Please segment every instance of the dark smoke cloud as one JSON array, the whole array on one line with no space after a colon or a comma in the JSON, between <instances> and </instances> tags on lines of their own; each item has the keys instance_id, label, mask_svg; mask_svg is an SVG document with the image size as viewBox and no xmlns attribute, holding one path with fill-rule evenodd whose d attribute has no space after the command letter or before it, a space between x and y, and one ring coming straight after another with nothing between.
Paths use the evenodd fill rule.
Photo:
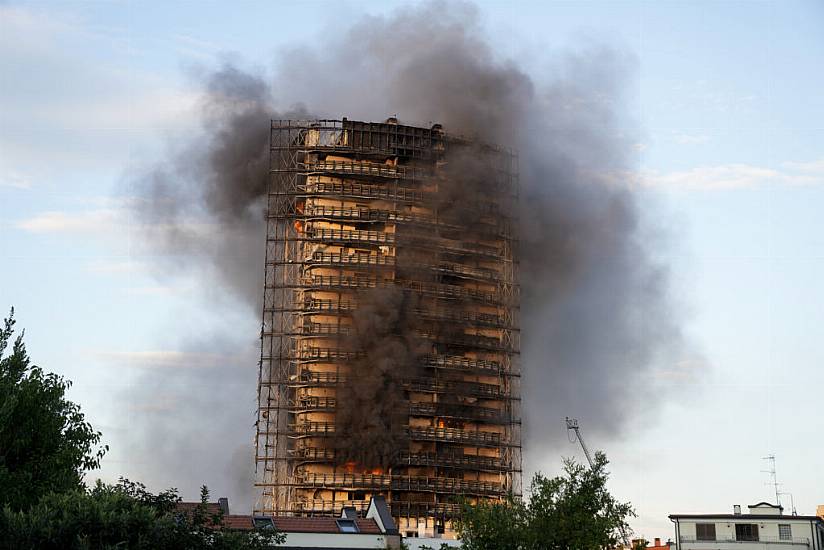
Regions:
<instances>
[{"instance_id":1,"label":"dark smoke cloud","mask_svg":"<svg viewBox=\"0 0 824 550\"><path fill-rule=\"evenodd\" d=\"M626 401L650 387L654 366L671 362L681 348L681 337L668 297L668 275L642 237L644 230L638 200L630 185L637 161L632 148L638 134L626 114L633 106L624 95L633 77L633 58L608 48L588 46L573 53L556 55L539 73L529 74L514 61L499 58L480 26L474 6L434 3L399 10L390 17L367 17L318 46L291 50L278 57L271 80L227 64L203 78L203 132L190 145L135 184L143 199L140 215L154 226L149 243L176 259L175 268L199 270L236 297L252 316L258 316L263 268L263 215L269 118L309 117L307 110L290 106L305 103L314 115L378 121L394 113L407 123L441 122L449 133L465 134L520 150L521 211L522 359L526 450L535 454L567 444L560 428L564 415L579 416L587 430L605 438L619 436L630 418ZM391 315L387 307L399 298L390 295L362 322L365 330L376 320ZM237 390L237 408L250 408L254 386ZM349 388L366 402L378 388ZM379 363L365 368L384 369Z\"/></svg>"},{"instance_id":2,"label":"dark smoke cloud","mask_svg":"<svg viewBox=\"0 0 824 550\"><path fill-rule=\"evenodd\" d=\"M363 466L387 468L399 450L405 448L404 427L408 418L408 404L404 399L403 381L413 379L421 374L420 359L427 351L425 343L416 334L422 325L413 313L417 306L417 296L406 292L397 287L375 288L358 296L358 308L352 315L352 332L345 344L362 355L350 364L352 374L347 379L347 383L337 390L336 429L340 432L335 440L336 458L339 463L353 462Z\"/></svg>"},{"instance_id":3,"label":"dark smoke cloud","mask_svg":"<svg viewBox=\"0 0 824 550\"><path fill-rule=\"evenodd\" d=\"M166 274L177 270L206 270L206 276L256 314L262 296L265 231L261 229L265 219L265 195L268 185L269 155L269 118L305 118L310 116L301 106L279 113L273 107L271 88L261 76L249 74L228 63L216 70L200 74L198 82L202 90L200 109L202 132L192 138L191 142L173 152L171 158L151 168L139 180L130 182L131 191L137 195L136 214L145 224L145 236L153 250L162 254L162 263L158 267Z\"/></svg>"}]
</instances>

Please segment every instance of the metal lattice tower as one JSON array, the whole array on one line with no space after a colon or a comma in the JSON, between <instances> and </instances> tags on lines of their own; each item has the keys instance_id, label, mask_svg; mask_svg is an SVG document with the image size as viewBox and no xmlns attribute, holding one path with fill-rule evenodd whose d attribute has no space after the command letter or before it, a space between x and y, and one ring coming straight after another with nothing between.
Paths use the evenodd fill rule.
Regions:
<instances>
[{"instance_id":1,"label":"metal lattice tower","mask_svg":"<svg viewBox=\"0 0 824 550\"><path fill-rule=\"evenodd\" d=\"M419 520L434 531L448 530L461 499L490 500L521 491L521 476L517 240L511 206L517 199L517 157L510 151L447 135L438 125L426 129L394 123L369 123L344 120L272 121L265 280L256 447L256 512L295 515L339 514L344 505L363 509L372 495L385 496L401 529L418 529ZM404 380L404 440L387 469L340 462L333 444L341 389L353 375L351 362L357 353L343 344L352 327L351 318L364 292L388 286L416 296L417 336L430 350L420 358L420 376ZM449 152L472 145L484 153L477 158L494 192L465 201L460 207L474 212L471 231L443 213L443 191L450 187Z\"/></svg>"}]
</instances>

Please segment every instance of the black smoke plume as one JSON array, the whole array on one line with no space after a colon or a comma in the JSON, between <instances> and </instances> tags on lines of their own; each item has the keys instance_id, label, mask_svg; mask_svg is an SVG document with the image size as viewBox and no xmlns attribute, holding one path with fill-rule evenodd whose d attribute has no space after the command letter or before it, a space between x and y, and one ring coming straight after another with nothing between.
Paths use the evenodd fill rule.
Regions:
<instances>
[{"instance_id":1,"label":"black smoke plume","mask_svg":"<svg viewBox=\"0 0 824 550\"><path fill-rule=\"evenodd\" d=\"M571 53L558 52L542 69L529 74L516 60L502 59L488 40L471 5L436 2L402 9L388 17L367 17L313 47L297 46L279 56L272 76L251 74L227 63L203 79L203 130L186 148L135 184L143 199L139 214L151 226L150 243L177 260L173 268L198 270L257 318L262 295L264 217L269 119L309 117L309 111L291 106L304 103L315 116L379 121L395 113L406 123L442 123L446 131L512 147L519 151L521 196L519 211L523 396L527 455L567 444L560 427L564 416L578 416L589 431L603 437L618 437L630 418L626 398L649 389L654 367L672 360L682 343L669 301L667 269L655 262L632 183L636 167L637 132L627 114L633 106L625 95L633 76L633 58L609 48L588 45ZM390 293L375 302L372 319L361 319L365 331L378 320L405 324L403 317L392 320L401 298ZM237 392L237 407L253 411L254 384ZM364 404L380 393L375 388L351 389ZM403 353L415 353L413 343L394 341ZM363 368L382 370L390 367L376 363ZM460 204L461 190L455 190L454 204ZM244 367L256 373L255 363Z\"/></svg>"},{"instance_id":2,"label":"black smoke plume","mask_svg":"<svg viewBox=\"0 0 824 550\"><path fill-rule=\"evenodd\" d=\"M407 447L403 429L408 417L408 403L404 399L403 383L420 375L420 359L427 351L424 343L417 334L421 324L414 314L418 300L417 295L391 287L372 289L359 295L357 309L353 312L351 333L344 344L361 355L349 364L347 383L337 389L335 458L340 465L351 461L361 466L387 468L398 451Z\"/></svg>"}]
</instances>

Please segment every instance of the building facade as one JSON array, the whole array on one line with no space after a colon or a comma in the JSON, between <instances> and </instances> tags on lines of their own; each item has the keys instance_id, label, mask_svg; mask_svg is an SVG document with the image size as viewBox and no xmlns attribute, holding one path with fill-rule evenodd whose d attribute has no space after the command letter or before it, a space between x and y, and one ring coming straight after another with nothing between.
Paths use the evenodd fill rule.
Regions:
<instances>
[{"instance_id":1,"label":"building facade","mask_svg":"<svg viewBox=\"0 0 824 550\"><path fill-rule=\"evenodd\" d=\"M818 516L783 515L783 507L763 502L749 506L749 513L742 514L739 506L734 507L734 514L669 515L670 520L674 523L675 533L675 549L680 550L750 550L774 548L824 550L824 520Z\"/></svg>"},{"instance_id":2,"label":"building facade","mask_svg":"<svg viewBox=\"0 0 824 550\"><path fill-rule=\"evenodd\" d=\"M364 509L372 497L384 496L403 536L447 536L462 499L489 500L520 492L519 352L517 250L513 205L517 200L517 159L512 152L446 134L438 124L428 128L399 125L393 118L380 124L345 120L271 121L271 166L257 431L256 476L258 513L299 516L336 515L344 508Z\"/></svg>"}]
</instances>

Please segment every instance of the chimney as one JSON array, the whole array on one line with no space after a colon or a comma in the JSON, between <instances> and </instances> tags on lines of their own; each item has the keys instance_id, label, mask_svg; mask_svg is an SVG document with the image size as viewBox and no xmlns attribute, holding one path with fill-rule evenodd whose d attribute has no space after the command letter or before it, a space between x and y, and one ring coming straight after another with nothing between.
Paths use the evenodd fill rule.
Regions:
<instances>
[{"instance_id":1,"label":"chimney","mask_svg":"<svg viewBox=\"0 0 824 550\"><path fill-rule=\"evenodd\" d=\"M736 504L735 506L734 504L734 515L741 515L741 505Z\"/></svg>"},{"instance_id":2,"label":"chimney","mask_svg":"<svg viewBox=\"0 0 824 550\"><path fill-rule=\"evenodd\" d=\"M224 515L228 515L229 513L229 509L228 498L226 497L220 497L218 500L218 505L221 511Z\"/></svg>"}]
</instances>

